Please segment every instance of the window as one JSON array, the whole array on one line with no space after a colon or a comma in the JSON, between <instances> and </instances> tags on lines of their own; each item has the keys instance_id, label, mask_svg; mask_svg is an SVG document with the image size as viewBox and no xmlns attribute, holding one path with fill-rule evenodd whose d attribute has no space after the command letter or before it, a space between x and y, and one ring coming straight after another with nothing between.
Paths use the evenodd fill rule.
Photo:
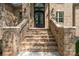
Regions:
<instances>
[{"instance_id":1,"label":"window","mask_svg":"<svg viewBox=\"0 0 79 59\"><path fill-rule=\"evenodd\" d=\"M56 21L59 22L64 22L64 11L57 11L56 14Z\"/></svg>"}]
</instances>

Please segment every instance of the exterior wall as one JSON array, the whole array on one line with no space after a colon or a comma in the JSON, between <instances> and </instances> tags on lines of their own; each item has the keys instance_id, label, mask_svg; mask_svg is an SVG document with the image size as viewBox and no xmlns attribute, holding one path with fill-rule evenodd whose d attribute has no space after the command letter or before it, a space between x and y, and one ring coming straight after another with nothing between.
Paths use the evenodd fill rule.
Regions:
<instances>
[{"instance_id":1,"label":"exterior wall","mask_svg":"<svg viewBox=\"0 0 79 59\"><path fill-rule=\"evenodd\" d=\"M56 11L64 11L64 6L66 6L62 3L50 3L50 14L53 16L49 16L55 20L56 15ZM64 23L60 23L58 24L64 25Z\"/></svg>"},{"instance_id":2,"label":"exterior wall","mask_svg":"<svg viewBox=\"0 0 79 59\"><path fill-rule=\"evenodd\" d=\"M75 20L76 32L76 36L79 36L79 5L75 5L74 8L75 8L74 12L75 10Z\"/></svg>"},{"instance_id":3,"label":"exterior wall","mask_svg":"<svg viewBox=\"0 0 79 59\"><path fill-rule=\"evenodd\" d=\"M67 2L65 5L64 3L64 12L65 10L64 15L64 26L72 26L73 24L73 11L72 13L73 9L73 4L71 3L68 4Z\"/></svg>"},{"instance_id":4,"label":"exterior wall","mask_svg":"<svg viewBox=\"0 0 79 59\"><path fill-rule=\"evenodd\" d=\"M65 26L72 26L72 14L73 16L72 11L72 4L68 3L70 4L66 3L54 3L56 4L53 3L51 4L50 5L50 11L52 11L53 8L53 15L54 14L53 18L55 18L56 11L64 11L64 23L58 23ZM52 13L52 12L51 12L51 13Z\"/></svg>"}]
</instances>

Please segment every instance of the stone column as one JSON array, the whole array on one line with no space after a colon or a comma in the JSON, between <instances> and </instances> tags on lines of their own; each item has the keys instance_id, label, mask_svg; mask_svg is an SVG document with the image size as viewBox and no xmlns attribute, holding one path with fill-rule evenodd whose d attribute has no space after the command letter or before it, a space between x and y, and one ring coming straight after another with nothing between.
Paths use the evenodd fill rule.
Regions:
<instances>
[{"instance_id":1,"label":"stone column","mask_svg":"<svg viewBox=\"0 0 79 59\"><path fill-rule=\"evenodd\" d=\"M22 17L23 21L25 18L27 20L27 24L26 24L29 29L30 23L29 24L30 20L30 4L28 3L23 3L22 6Z\"/></svg>"},{"instance_id":2,"label":"stone column","mask_svg":"<svg viewBox=\"0 0 79 59\"><path fill-rule=\"evenodd\" d=\"M17 55L19 52L19 45L20 41L19 43L20 38L19 34L13 33L13 38L14 36L13 41L13 55Z\"/></svg>"},{"instance_id":3,"label":"stone column","mask_svg":"<svg viewBox=\"0 0 79 59\"><path fill-rule=\"evenodd\" d=\"M19 35L21 34L17 34L20 32L16 31L16 29L11 28L13 29L8 28L10 29L3 29L4 33L2 38L3 44L3 56L10 56L17 55L18 51L19 42L20 36ZM15 30L15 31L14 32L14 30Z\"/></svg>"},{"instance_id":4,"label":"stone column","mask_svg":"<svg viewBox=\"0 0 79 59\"><path fill-rule=\"evenodd\" d=\"M73 28L65 28L64 31L64 55L67 56L75 56L75 29Z\"/></svg>"},{"instance_id":5,"label":"stone column","mask_svg":"<svg viewBox=\"0 0 79 59\"><path fill-rule=\"evenodd\" d=\"M3 54L4 56L8 56L13 55L13 37L11 32L6 30L5 31L2 38L3 42Z\"/></svg>"}]
</instances>

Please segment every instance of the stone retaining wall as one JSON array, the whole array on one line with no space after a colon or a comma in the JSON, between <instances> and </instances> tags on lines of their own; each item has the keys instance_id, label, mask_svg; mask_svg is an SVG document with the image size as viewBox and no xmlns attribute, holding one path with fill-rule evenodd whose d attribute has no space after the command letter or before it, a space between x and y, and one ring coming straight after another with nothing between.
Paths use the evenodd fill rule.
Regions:
<instances>
[{"instance_id":1,"label":"stone retaining wall","mask_svg":"<svg viewBox=\"0 0 79 59\"><path fill-rule=\"evenodd\" d=\"M5 26L0 28L1 31L0 32L1 34L0 35L1 35L1 39L3 41L2 48L3 48L3 51L2 51L3 52L2 55L4 55L4 56L12 56L12 55L17 55L20 51L19 51L19 48L20 46L19 45L20 45L21 33L22 33L22 30L27 23L27 20L23 20L19 25L16 26ZM2 33L1 32L2 32Z\"/></svg>"},{"instance_id":2,"label":"stone retaining wall","mask_svg":"<svg viewBox=\"0 0 79 59\"><path fill-rule=\"evenodd\" d=\"M75 28L69 27L70 28L61 27L56 25L54 21L53 23L53 20L49 20L49 28L50 28L52 33L55 37L58 45L58 49L60 54L63 55L69 56L70 55L75 55L75 39L74 41L75 37Z\"/></svg>"}]
</instances>

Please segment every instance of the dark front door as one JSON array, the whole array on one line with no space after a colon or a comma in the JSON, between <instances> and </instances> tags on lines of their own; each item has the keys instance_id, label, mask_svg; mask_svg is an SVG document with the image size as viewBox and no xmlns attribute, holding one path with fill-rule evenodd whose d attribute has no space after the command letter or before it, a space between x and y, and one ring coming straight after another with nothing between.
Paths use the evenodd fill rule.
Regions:
<instances>
[{"instance_id":1,"label":"dark front door","mask_svg":"<svg viewBox=\"0 0 79 59\"><path fill-rule=\"evenodd\" d=\"M38 28L42 28L45 27L45 18L44 11L45 11L44 8L45 10L45 5L40 3L36 3L35 5L34 3L34 26Z\"/></svg>"},{"instance_id":2,"label":"dark front door","mask_svg":"<svg viewBox=\"0 0 79 59\"><path fill-rule=\"evenodd\" d=\"M35 27L43 28L45 26L44 21L45 23L44 18L44 12L40 11L36 12L35 13Z\"/></svg>"}]
</instances>

